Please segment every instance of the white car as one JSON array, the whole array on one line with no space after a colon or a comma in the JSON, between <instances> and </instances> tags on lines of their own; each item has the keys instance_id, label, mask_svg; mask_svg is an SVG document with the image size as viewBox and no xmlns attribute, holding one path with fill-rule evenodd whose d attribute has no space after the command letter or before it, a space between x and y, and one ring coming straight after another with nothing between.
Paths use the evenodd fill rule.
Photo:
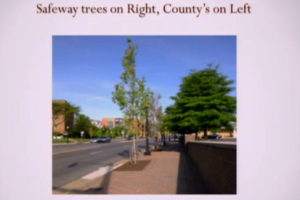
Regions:
<instances>
[{"instance_id":1,"label":"white car","mask_svg":"<svg viewBox=\"0 0 300 200\"><path fill-rule=\"evenodd\" d=\"M63 139L63 138L62 134L61 136L53 136L53 139Z\"/></svg>"}]
</instances>

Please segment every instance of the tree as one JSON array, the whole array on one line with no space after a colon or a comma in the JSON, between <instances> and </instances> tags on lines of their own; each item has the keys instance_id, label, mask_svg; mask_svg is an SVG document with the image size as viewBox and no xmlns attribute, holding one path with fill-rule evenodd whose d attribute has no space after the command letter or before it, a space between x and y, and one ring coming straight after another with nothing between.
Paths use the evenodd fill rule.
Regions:
<instances>
[{"instance_id":1,"label":"tree","mask_svg":"<svg viewBox=\"0 0 300 200\"><path fill-rule=\"evenodd\" d=\"M80 110L80 107L72 104L67 101L53 101L52 104L52 113L53 133L54 131L54 127L60 124L61 123L65 122L65 126L69 126L70 129L72 129L75 116L79 114ZM63 116L63 120L59 121L58 120L60 116Z\"/></svg>"},{"instance_id":2,"label":"tree","mask_svg":"<svg viewBox=\"0 0 300 200\"><path fill-rule=\"evenodd\" d=\"M112 131L112 137L115 137L122 136L122 132L124 132L124 134L127 130L125 127L121 126L117 126L113 128Z\"/></svg>"},{"instance_id":3,"label":"tree","mask_svg":"<svg viewBox=\"0 0 300 200\"><path fill-rule=\"evenodd\" d=\"M145 84L146 82L144 78L143 78L137 83L139 83L139 87L138 114L138 119L137 119L139 130L142 131L143 127L148 125L149 126L149 124L146 124L146 119L149 119L150 115L150 111L152 107L152 103L151 101L154 97L154 92L152 92L148 87L147 89ZM149 129L149 127L146 127L148 130L146 130L146 132L150 130Z\"/></svg>"},{"instance_id":4,"label":"tree","mask_svg":"<svg viewBox=\"0 0 300 200\"><path fill-rule=\"evenodd\" d=\"M80 113L75 122L75 125L73 131L73 136L78 137L82 136L80 135L81 131L84 131L84 137L91 137L92 125L91 121L90 121L89 117L86 116Z\"/></svg>"},{"instance_id":5,"label":"tree","mask_svg":"<svg viewBox=\"0 0 300 200\"><path fill-rule=\"evenodd\" d=\"M163 106L159 106L155 113L155 126L156 130L160 133L163 140L163 144L166 145L166 137L164 123L163 125L164 113L162 107Z\"/></svg>"},{"instance_id":6,"label":"tree","mask_svg":"<svg viewBox=\"0 0 300 200\"><path fill-rule=\"evenodd\" d=\"M150 88L146 88L145 82L145 78L139 79L136 74L136 60L137 46L133 44L131 40L127 39L128 47L125 52L125 55L122 60L122 64L125 71L121 74L120 80L121 78L121 83L116 84L112 99L114 103L116 103L120 108L120 109L124 114L125 122L128 126L130 134L134 134L135 135L141 132L141 121L145 115L145 106L151 94Z\"/></svg>"},{"instance_id":7,"label":"tree","mask_svg":"<svg viewBox=\"0 0 300 200\"><path fill-rule=\"evenodd\" d=\"M151 133L160 134L163 138L163 120L164 114L162 106L160 104L161 95L159 94L153 94L150 98L150 106L149 119L150 131Z\"/></svg>"},{"instance_id":8,"label":"tree","mask_svg":"<svg viewBox=\"0 0 300 200\"><path fill-rule=\"evenodd\" d=\"M184 134L187 133L196 133L196 138L198 132L203 131L204 133L204 137L207 138L207 132L220 130L221 127L230 127L230 123L236 120L235 114L236 112L236 98L228 95L231 90L235 89L229 86L234 82L232 80L228 80L227 76L225 76L218 72L218 66L212 67L211 65L204 69L199 71L192 71L188 76L184 77L182 84L180 86L180 90L174 98L173 96L174 104L166 109L166 115L165 123L169 130Z\"/></svg>"},{"instance_id":9,"label":"tree","mask_svg":"<svg viewBox=\"0 0 300 200\"><path fill-rule=\"evenodd\" d=\"M93 138L99 136L97 135L99 132L100 128L93 124L91 126L90 136L93 137Z\"/></svg>"}]
</instances>

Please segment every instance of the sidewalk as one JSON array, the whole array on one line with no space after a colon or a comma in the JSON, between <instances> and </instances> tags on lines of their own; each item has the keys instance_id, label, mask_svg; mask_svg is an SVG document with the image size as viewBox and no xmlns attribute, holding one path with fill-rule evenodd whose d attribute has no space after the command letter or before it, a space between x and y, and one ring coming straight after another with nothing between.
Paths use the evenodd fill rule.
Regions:
<instances>
[{"instance_id":1,"label":"sidewalk","mask_svg":"<svg viewBox=\"0 0 300 200\"><path fill-rule=\"evenodd\" d=\"M164 147L162 151L152 151L151 157L142 155L139 158L139 162L135 165L131 165L126 161L120 162L102 169L98 172L95 172L80 179L72 182L60 188L53 189L53 194L134 194L203 194L205 191L201 183L201 177L189 158L184 152L180 144L172 142L174 143L168 143L166 147ZM101 171L106 171L106 175L101 176Z\"/></svg>"}]
</instances>

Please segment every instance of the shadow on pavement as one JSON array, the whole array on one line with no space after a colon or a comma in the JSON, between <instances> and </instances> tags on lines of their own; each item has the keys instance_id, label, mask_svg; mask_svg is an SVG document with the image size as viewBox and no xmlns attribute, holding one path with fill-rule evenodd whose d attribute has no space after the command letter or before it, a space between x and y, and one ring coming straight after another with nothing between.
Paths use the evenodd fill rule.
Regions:
<instances>
[{"instance_id":1,"label":"shadow on pavement","mask_svg":"<svg viewBox=\"0 0 300 200\"><path fill-rule=\"evenodd\" d=\"M209 194L202 179L202 177L195 165L192 161L190 157L186 154L184 148L182 144L178 142L167 142L167 145L163 147L162 151L175 151L180 153L177 181L177 194Z\"/></svg>"},{"instance_id":2,"label":"shadow on pavement","mask_svg":"<svg viewBox=\"0 0 300 200\"><path fill-rule=\"evenodd\" d=\"M98 179L96 182L92 182L88 185L88 189L70 189L62 187L53 187L53 190L57 192L54 193L60 194L58 193L69 194L107 194L108 192L109 185L112 172L111 168L114 166L111 163L109 166L109 172L105 175L103 177L100 181Z\"/></svg>"}]
</instances>

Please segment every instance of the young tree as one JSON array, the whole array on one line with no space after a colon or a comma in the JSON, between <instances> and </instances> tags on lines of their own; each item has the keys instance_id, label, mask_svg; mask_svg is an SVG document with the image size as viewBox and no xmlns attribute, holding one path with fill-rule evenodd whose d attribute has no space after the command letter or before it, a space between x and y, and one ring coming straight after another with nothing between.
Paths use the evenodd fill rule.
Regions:
<instances>
[{"instance_id":1,"label":"young tree","mask_svg":"<svg viewBox=\"0 0 300 200\"><path fill-rule=\"evenodd\" d=\"M165 122L169 129L181 133L191 133L195 132L197 137L197 132L204 131L204 137L207 138L207 132L219 130L222 127L229 127L229 123L236 120L235 114L236 110L236 98L228 95L233 89L230 85L234 82L218 72L218 67L209 66L209 67L199 71L193 71L183 79L183 82L180 87L180 91L174 99L176 103L166 109L167 116Z\"/></svg>"},{"instance_id":2,"label":"young tree","mask_svg":"<svg viewBox=\"0 0 300 200\"><path fill-rule=\"evenodd\" d=\"M145 82L146 82L144 78L143 77L140 81L139 79L139 91L138 110L138 126L140 131L142 131L143 127L146 126L147 126L146 121L146 119L149 119L150 115L150 111L152 107L152 103L151 100L153 99L154 95L154 93L148 88L146 88ZM145 127L149 132L149 127ZM145 130L146 132L148 131L146 130Z\"/></svg>"},{"instance_id":3,"label":"young tree","mask_svg":"<svg viewBox=\"0 0 300 200\"><path fill-rule=\"evenodd\" d=\"M149 118L150 118L149 122L150 128L150 132L157 134L161 134L162 138L163 136L163 119L164 115L162 107L160 104L161 95L159 94L155 94L151 96L150 101L150 109Z\"/></svg>"},{"instance_id":4,"label":"young tree","mask_svg":"<svg viewBox=\"0 0 300 200\"><path fill-rule=\"evenodd\" d=\"M125 56L123 58L122 63L124 71L121 75L121 83L115 85L115 90L112 98L113 102L117 104L120 108L120 109L124 114L124 119L127 126L130 134L136 135L142 133L143 122L148 116L150 104L150 97L153 93L146 87L145 78L139 79L136 74L136 60L137 46L133 44L131 40L127 39L128 47L125 52ZM134 160L134 163L136 163L136 153L137 155L135 139L133 141L132 152ZM146 149L148 149L148 136L146 139ZM148 128L146 119L145 127L146 125L146 133Z\"/></svg>"},{"instance_id":5,"label":"young tree","mask_svg":"<svg viewBox=\"0 0 300 200\"><path fill-rule=\"evenodd\" d=\"M148 96L151 95L151 91L145 86L145 78L139 79L136 74L136 60L137 46L133 44L131 40L127 39L128 47L125 52L125 56L123 58L122 63L124 71L121 75L121 83L115 85L115 90L114 90L112 99L114 103L115 103L119 106L121 111L124 113L124 117L128 126L130 133L135 135L141 132L140 127L141 121L145 114L145 104L148 100Z\"/></svg>"}]
</instances>

